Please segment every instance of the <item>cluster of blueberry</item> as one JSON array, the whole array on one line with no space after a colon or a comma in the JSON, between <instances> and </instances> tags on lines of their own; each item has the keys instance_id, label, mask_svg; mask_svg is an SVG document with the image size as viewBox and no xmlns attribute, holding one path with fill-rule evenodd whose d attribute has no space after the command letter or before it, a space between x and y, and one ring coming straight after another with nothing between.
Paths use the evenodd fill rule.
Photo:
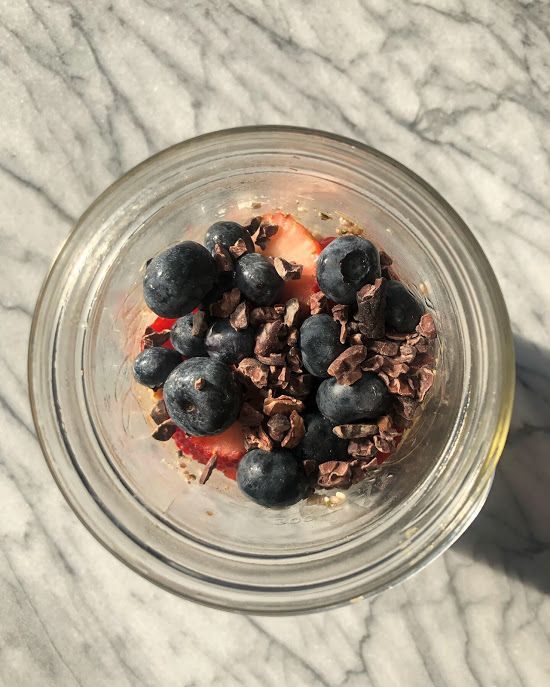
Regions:
<instances>
[{"instance_id":1,"label":"cluster of blueberry","mask_svg":"<svg viewBox=\"0 0 550 687\"><path fill-rule=\"evenodd\" d=\"M323 487L344 487L364 476L364 469L400 436L390 416L396 400L401 400L400 414L406 425L404 406L417 403L419 384L402 376L417 351L413 345L427 341L420 323L425 315L422 305L400 281L388 277L376 246L361 236L345 235L332 240L313 260L318 285L307 297L293 298L281 304L287 280L299 280L309 267L286 260L289 255L272 258L255 250L264 248L278 228L256 218L246 228L234 222L217 222L206 231L204 246L188 240L163 251L148 263L143 284L145 303L160 317L177 318L170 330L171 349L155 344L144 349L133 363L137 381L154 389L162 387L166 422L191 436L204 437L221 434L238 420L257 426L244 446L249 449L238 463L237 482L244 493L258 503L268 507L289 505L304 497L314 482ZM251 408L251 389L261 404ZM428 383L423 372L421 397L425 395ZM292 379L301 381L293 394ZM384 342L385 331L394 337Z\"/></svg>"}]
</instances>

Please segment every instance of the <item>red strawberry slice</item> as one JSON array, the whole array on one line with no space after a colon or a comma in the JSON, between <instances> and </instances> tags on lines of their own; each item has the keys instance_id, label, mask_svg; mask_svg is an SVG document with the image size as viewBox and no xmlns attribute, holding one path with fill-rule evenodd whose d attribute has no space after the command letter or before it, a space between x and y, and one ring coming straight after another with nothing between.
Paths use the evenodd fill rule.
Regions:
<instances>
[{"instance_id":1,"label":"red strawberry slice","mask_svg":"<svg viewBox=\"0 0 550 687\"><path fill-rule=\"evenodd\" d=\"M321 247L322 250L338 237L334 236L328 236L330 237L325 237L319 240L319 243Z\"/></svg>"},{"instance_id":2,"label":"red strawberry slice","mask_svg":"<svg viewBox=\"0 0 550 687\"><path fill-rule=\"evenodd\" d=\"M173 436L173 439L180 450L202 464L206 464L213 454L217 456L216 468L220 470L231 479L236 479L236 469L239 461L245 453L243 428L240 422L236 422L225 431L217 435L206 437L197 437L191 436L178 429Z\"/></svg>"},{"instance_id":3,"label":"red strawberry slice","mask_svg":"<svg viewBox=\"0 0 550 687\"><path fill-rule=\"evenodd\" d=\"M265 255L273 257L281 257L287 260L303 265L302 277L298 280L290 280L285 285L281 301L285 301L293 297L298 298L302 303L307 304L310 294L319 289L316 285L316 264L318 256L321 251L321 246L308 229L298 222L292 215L279 212L265 214L262 218L263 222L277 225L280 230L268 241L265 251L260 251Z\"/></svg>"},{"instance_id":4,"label":"red strawberry slice","mask_svg":"<svg viewBox=\"0 0 550 687\"><path fill-rule=\"evenodd\" d=\"M168 318L158 317L151 323L150 327L157 332L160 332L171 328L176 321L176 318Z\"/></svg>"}]
</instances>

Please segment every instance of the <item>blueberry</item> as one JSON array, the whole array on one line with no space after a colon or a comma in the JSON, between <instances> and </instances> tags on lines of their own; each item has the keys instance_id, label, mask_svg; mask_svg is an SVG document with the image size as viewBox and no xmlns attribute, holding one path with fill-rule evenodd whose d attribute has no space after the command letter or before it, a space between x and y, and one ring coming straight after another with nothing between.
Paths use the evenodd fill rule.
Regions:
<instances>
[{"instance_id":1,"label":"blueberry","mask_svg":"<svg viewBox=\"0 0 550 687\"><path fill-rule=\"evenodd\" d=\"M231 325L227 319L221 319L214 322L206 334L205 341L206 351L210 357L216 359L229 365L238 363L244 358L253 356L255 341L255 336L253 330L249 327L243 330L235 330Z\"/></svg>"},{"instance_id":2,"label":"blueberry","mask_svg":"<svg viewBox=\"0 0 550 687\"><path fill-rule=\"evenodd\" d=\"M318 462L347 460L349 457L347 450L348 441L337 437L332 430L335 424L318 413L313 413L305 416L306 433L299 447L303 459L309 459Z\"/></svg>"},{"instance_id":3,"label":"blueberry","mask_svg":"<svg viewBox=\"0 0 550 687\"><path fill-rule=\"evenodd\" d=\"M237 263L235 273L235 280L237 288L249 299L258 305L271 305L276 302L282 290L284 283L283 279L279 276L272 263L265 257L259 254L254 253L250 253L242 256Z\"/></svg>"},{"instance_id":4,"label":"blueberry","mask_svg":"<svg viewBox=\"0 0 550 687\"><path fill-rule=\"evenodd\" d=\"M318 389L316 397L318 408L325 417L336 424L347 423L365 419L376 419L387 411L390 401L390 394L384 382L374 373L366 372L363 377L352 385L339 385L335 379L329 379L322 382Z\"/></svg>"},{"instance_id":5,"label":"blueberry","mask_svg":"<svg viewBox=\"0 0 550 687\"><path fill-rule=\"evenodd\" d=\"M169 376L164 386L164 400L169 414L175 424L189 434L195 436L205 436L217 434L228 428L237 418L240 412L241 400L240 390L230 369L223 363L207 358L190 358L176 367Z\"/></svg>"},{"instance_id":6,"label":"blueberry","mask_svg":"<svg viewBox=\"0 0 550 687\"><path fill-rule=\"evenodd\" d=\"M199 305L201 301L214 285L217 274L216 263L204 246L192 241L186 241L165 250L150 261L146 269L143 285L145 301L152 311L163 317L180 317L190 312Z\"/></svg>"},{"instance_id":7,"label":"blueberry","mask_svg":"<svg viewBox=\"0 0 550 687\"><path fill-rule=\"evenodd\" d=\"M207 249L213 254L215 244L217 243L228 249L240 239L244 241L249 252L254 253L254 245L249 233L242 226L235 222L229 221L219 221L210 226L206 233L204 242Z\"/></svg>"},{"instance_id":8,"label":"blueberry","mask_svg":"<svg viewBox=\"0 0 550 687\"><path fill-rule=\"evenodd\" d=\"M199 357L207 355L204 343L204 334L196 336L192 334L193 318L193 314L188 314L178 319L172 327L170 337L171 342L174 348L181 354L187 357Z\"/></svg>"},{"instance_id":9,"label":"blueberry","mask_svg":"<svg viewBox=\"0 0 550 687\"><path fill-rule=\"evenodd\" d=\"M176 351L170 349L159 347L152 347L143 350L135 359L133 368L135 379L141 384L153 388L162 386L171 372L181 361L181 355Z\"/></svg>"},{"instance_id":10,"label":"blueberry","mask_svg":"<svg viewBox=\"0 0 550 687\"><path fill-rule=\"evenodd\" d=\"M344 304L351 304L355 302L357 291L367 283L374 283L375 279L381 275L379 254L375 246L369 241L359 236L351 235L345 235L337 238L324 248L319 256L317 266L317 280L322 291L334 302Z\"/></svg>"},{"instance_id":11,"label":"blueberry","mask_svg":"<svg viewBox=\"0 0 550 687\"><path fill-rule=\"evenodd\" d=\"M297 502L304 496L306 483L301 465L294 454L290 450L280 449L269 452L258 449L253 449L244 455L239 463L237 471L237 483L241 490L251 499L257 503L266 507L280 507L292 505Z\"/></svg>"},{"instance_id":12,"label":"blueberry","mask_svg":"<svg viewBox=\"0 0 550 687\"><path fill-rule=\"evenodd\" d=\"M400 282L393 280L388 280L386 288L386 309L385 318L387 327L391 330L402 333L406 333L414 331L420 320L424 312L422 305L412 293Z\"/></svg>"},{"instance_id":13,"label":"blueberry","mask_svg":"<svg viewBox=\"0 0 550 687\"><path fill-rule=\"evenodd\" d=\"M328 377L327 369L337 356L342 353L345 347L340 341L340 326L328 314L317 314L306 319L300 329L300 345L304 367L315 376L324 378Z\"/></svg>"}]
</instances>

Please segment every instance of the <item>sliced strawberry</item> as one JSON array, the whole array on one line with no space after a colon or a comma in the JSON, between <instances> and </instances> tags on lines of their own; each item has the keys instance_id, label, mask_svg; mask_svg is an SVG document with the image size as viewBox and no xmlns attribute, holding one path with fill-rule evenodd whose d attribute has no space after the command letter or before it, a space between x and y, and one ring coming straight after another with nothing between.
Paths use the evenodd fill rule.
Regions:
<instances>
[{"instance_id":1,"label":"sliced strawberry","mask_svg":"<svg viewBox=\"0 0 550 687\"><path fill-rule=\"evenodd\" d=\"M298 298L302 303L306 304L311 293L317 290L316 285L316 264L318 256L321 251L321 245L313 236L308 229L298 222L292 215L278 212L265 214L261 221L279 226L278 232L268 241L265 251L260 251L265 255L275 257L281 257L287 260L303 265L302 279L288 281L285 285L282 297L283 302L293 297Z\"/></svg>"},{"instance_id":2,"label":"sliced strawberry","mask_svg":"<svg viewBox=\"0 0 550 687\"><path fill-rule=\"evenodd\" d=\"M173 436L173 440L182 452L202 464L206 464L212 455L216 454L217 458L216 468L220 470L228 477L232 479L236 479L236 466L246 451L244 444L244 434L242 426L239 422L235 423L222 433L214 436L204 437L197 437L191 436L178 429Z\"/></svg>"},{"instance_id":3,"label":"sliced strawberry","mask_svg":"<svg viewBox=\"0 0 550 687\"><path fill-rule=\"evenodd\" d=\"M327 246L338 237L334 236L328 236L330 237L325 237L319 240L320 245L322 249L323 249Z\"/></svg>"},{"instance_id":4,"label":"sliced strawberry","mask_svg":"<svg viewBox=\"0 0 550 687\"><path fill-rule=\"evenodd\" d=\"M176 320L175 318L169 318L157 317L150 325L152 329L158 332L163 331L167 329L171 329Z\"/></svg>"}]
</instances>

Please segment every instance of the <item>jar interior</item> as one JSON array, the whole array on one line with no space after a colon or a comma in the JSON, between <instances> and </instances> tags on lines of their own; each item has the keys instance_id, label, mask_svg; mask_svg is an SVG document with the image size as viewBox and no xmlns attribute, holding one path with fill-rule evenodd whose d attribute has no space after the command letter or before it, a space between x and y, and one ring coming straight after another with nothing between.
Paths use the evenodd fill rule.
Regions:
<instances>
[{"instance_id":1,"label":"jar interior","mask_svg":"<svg viewBox=\"0 0 550 687\"><path fill-rule=\"evenodd\" d=\"M459 439L460 413L467 392L468 358L460 300L445 267L439 259L438 246L425 240L430 231L422 214L403 200L397 208L383 181L355 180L352 172L347 183L340 181L328 162L313 171L299 155L262 156L261 167L255 159L207 178L193 178L192 170L175 170L175 182L152 203L142 203L138 214L119 238L95 276L96 289L92 289L84 338L82 366L87 410L102 452L124 486L147 510L177 532L210 547L247 555L310 554L372 531L373 539L437 487L439 475L447 469L446 448ZM391 256L402 280L415 291L434 315L438 332L438 351L435 382L411 430L407 434L390 463L372 471L368 478L345 492L347 499L340 505L330 507L305 501L284 510L270 510L259 507L242 496L235 483L216 471L203 487L188 474L199 475L203 467L189 462L182 470L174 442L157 442L150 437L153 426L147 415L154 402L151 394L133 381L132 366L143 330L155 317L143 304L141 285L145 261L170 245L188 239L201 242L208 225L222 217L244 223L252 217L277 208L293 214L317 235L332 236L341 225L340 217L351 219L365 229L365 236ZM398 539L404 547L416 523L410 518ZM322 220L321 211L330 217Z\"/></svg>"}]
</instances>

